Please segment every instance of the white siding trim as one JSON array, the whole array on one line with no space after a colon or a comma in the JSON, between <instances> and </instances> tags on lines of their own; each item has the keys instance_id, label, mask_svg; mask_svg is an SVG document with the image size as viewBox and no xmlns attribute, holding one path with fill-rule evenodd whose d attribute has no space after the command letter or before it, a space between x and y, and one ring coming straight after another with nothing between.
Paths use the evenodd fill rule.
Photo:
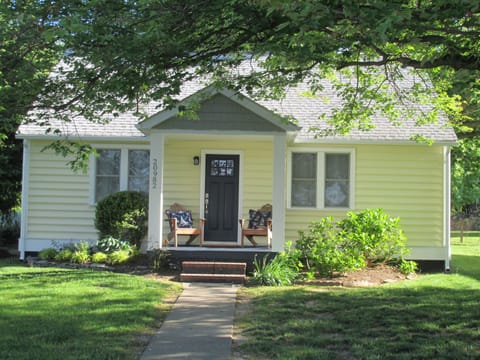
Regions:
<instances>
[{"instance_id":1,"label":"white siding trim","mask_svg":"<svg viewBox=\"0 0 480 360\"><path fill-rule=\"evenodd\" d=\"M272 225L272 250L278 252L283 251L285 246L285 213L286 215L285 202L286 160L285 156L286 152L286 134L274 136L273 163L273 184L272 217L273 220Z\"/></svg>"},{"instance_id":2,"label":"white siding trim","mask_svg":"<svg viewBox=\"0 0 480 360\"><path fill-rule=\"evenodd\" d=\"M95 201L95 192L96 172L96 157L94 154L90 154L89 163L89 205L94 206L95 206L96 202Z\"/></svg>"},{"instance_id":3,"label":"white siding trim","mask_svg":"<svg viewBox=\"0 0 480 360\"><path fill-rule=\"evenodd\" d=\"M444 245L446 249L445 256L445 271L449 271L450 269L451 250L450 237L450 230L451 208L451 196L450 198L451 190L451 149L449 146L445 146L444 149Z\"/></svg>"},{"instance_id":4,"label":"white siding trim","mask_svg":"<svg viewBox=\"0 0 480 360\"><path fill-rule=\"evenodd\" d=\"M30 174L29 170L30 164L30 139L23 139L23 153L22 176L22 189L21 204L22 208L21 215L21 229L20 234L19 245L20 259L24 260L25 258L26 241L27 231L28 218L29 206L28 202L29 198L29 182Z\"/></svg>"},{"instance_id":5,"label":"white siding trim","mask_svg":"<svg viewBox=\"0 0 480 360\"><path fill-rule=\"evenodd\" d=\"M446 247L439 247L417 246L409 246L411 251L406 257L407 259L416 260L426 260L445 261L445 254L447 250Z\"/></svg>"},{"instance_id":6,"label":"white siding trim","mask_svg":"<svg viewBox=\"0 0 480 360\"><path fill-rule=\"evenodd\" d=\"M128 151L129 150L124 147L121 148L120 169L120 178L119 189L120 191L124 191L128 189L128 165L129 161L128 156L129 155Z\"/></svg>"},{"instance_id":7,"label":"white siding trim","mask_svg":"<svg viewBox=\"0 0 480 360\"><path fill-rule=\"evenodd\" d=\"M149 201L148 238L147 250L154 248L163 248L163 243L162 239L163 233L163 186L164 158L164 150L165 139L163 134L159 133L152 134L152 139L150 151L150 182Z\"/></svg>"}]
</instances>

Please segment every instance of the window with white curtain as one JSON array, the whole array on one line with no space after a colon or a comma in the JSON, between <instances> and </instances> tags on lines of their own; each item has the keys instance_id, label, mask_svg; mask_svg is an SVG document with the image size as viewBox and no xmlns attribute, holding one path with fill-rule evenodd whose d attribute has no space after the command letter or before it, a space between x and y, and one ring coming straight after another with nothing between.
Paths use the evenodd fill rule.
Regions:
<instances>
[{"instance_id":1,"label":"window with white curtain","mask_svg":"<svg viewBox=\"0 0 480 360\"><path fill-rule=\"evenodd\" d=\"M353 198L352 194L353 184L354 154L353 150L349 149L341 150L336 149L332 150L326 149L316 151L306 150L292 151L290 154L290 163L289 206L293 208L353 208Z\"/></svg>"},{"instance_id":2,"label":"window with white curtain","mask_svg":"<svg viewBox=\"0 0 480 360\"><path fill-rule=\"evenodd\" d=\"M144 192L148 193L149 187L149 150L143 149L133 149L122 148L118 149L97 149L98 156L95 160L94 172L93 201L95 203L110 194L124 190L131 190Z\"/></svg>"}]
</instances>

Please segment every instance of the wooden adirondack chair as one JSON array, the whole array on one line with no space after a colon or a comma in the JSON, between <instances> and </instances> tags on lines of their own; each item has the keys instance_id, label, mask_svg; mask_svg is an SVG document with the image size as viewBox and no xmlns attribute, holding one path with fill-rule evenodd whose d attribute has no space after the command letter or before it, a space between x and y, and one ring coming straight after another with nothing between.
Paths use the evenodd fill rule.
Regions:
<instances>
[{"instance_id":1,"label":"wooden adirondack chair","mask_svg":"<svg viewBox=\"0 0 480 360\"><path fill-rule=\"evenodd\" d=\"M185 245L190 245L198 236L201 247L203 244L203 234L205 219L199 219L198 227L193 227L193 222L192 218L191 211L185 208L181 204L175 203L168 209L164 211L166 215L169 223L170 228L170 232L167 237L169 242L173 237L174 241L174 246L178 248L178 236L190 236Z\"/></svg>"},{"instance_id":2,"label":"wooden adirondack chair","mask_svg":"<svg viewBox=\"0 0 480 360\"><path fill-rule=\"evenodd\" d=\"M246 237L254 247L259 245L254 238L254 236L263 236L267 237L267 246L271 249L272 235L272 207L270 204L266 204L257 210L250 209L249 214L250 218L247 227L245 227L245 219L241 219L239 220L241 227L241 246L244 247L244 238Z\"/></svg>"}]
</instances>

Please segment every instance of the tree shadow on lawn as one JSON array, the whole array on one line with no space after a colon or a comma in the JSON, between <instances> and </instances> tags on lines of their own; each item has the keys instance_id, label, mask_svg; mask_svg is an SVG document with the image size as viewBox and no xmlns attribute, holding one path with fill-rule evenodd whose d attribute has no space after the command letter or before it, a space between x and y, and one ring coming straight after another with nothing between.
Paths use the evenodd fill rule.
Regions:
<instances>
[{"instance_id":1,"label":"tree shadow on lawn","mask_svg":"<svg viewBox=\"0 0 480 360\"><path fill-rule=\"evenodd\" d=\"M395 359L429 359L433 358L454 359L480 359L480 307L479 300L480 290L416 285L412 283L402 287L398 286L363 289L344 289L332 290L310 287L274 289L265 289L253 299L253 312L243 319L243 333L250 340L240 347L250 354L259 357L290 359L364 359L368 358Z\"/></svg>"},{"instance_id":2,"label":"tree shadow on lawn","mask_svg":"<svg viewBox=\"0 0 480 360\"><path fill-rule=\"evenodd\" d=\"M0 309L0 358L31 359L67 359L89 359L132 358L132 351L141 351L145 345L152 327L167 314L167 306L159 305L159 300L165 296L168 287L152 281L145 281L141 278L120 274L113 275L89 270L59 271L52 270L46 273L40 271L28 273L0 275L1 288L5 290L2 307Z\"/></svg>"},{"instance_id":3,"label":"tree shadow on lawn","mask_svg":"<svg viewBox=\"0 0 480 360\"><path fill-rule=\"evenodd\" d=\"M461 275L467 276L480 282L480 256L460 255L454 255L452 258L452 269L453 273L457 273Z\"/></svg>"}]
</instances>

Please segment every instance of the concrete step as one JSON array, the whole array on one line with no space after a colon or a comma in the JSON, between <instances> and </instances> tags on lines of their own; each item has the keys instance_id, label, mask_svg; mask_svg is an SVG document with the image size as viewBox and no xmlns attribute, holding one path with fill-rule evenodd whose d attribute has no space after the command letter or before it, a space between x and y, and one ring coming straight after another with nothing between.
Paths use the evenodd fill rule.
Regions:
<instances>
[{"instance_id":1,"label":"concrete step","mask_svg":"<svg viewBox=\"0 0 480 360\"><path fill-rule=\"evenodd\" d=\"M197 282L222 282L242 284L245 282L246 276L246 263L234 262L201 261L182 261L182 272L180 275L180 281Z\"/></svg>"},{"instance_id":2,"label":"concrete step","mask_svg":"<svg viewBox=\"0 0 480 360\"><path fill-rule=\"evenodd\" d=\"M187 273L196 274L194 273L205 274L230 274L245 275L246 271L246 263L242 262L228 262L206 261L182 261L182 272Z\"/></svg>"}]
</instances>

